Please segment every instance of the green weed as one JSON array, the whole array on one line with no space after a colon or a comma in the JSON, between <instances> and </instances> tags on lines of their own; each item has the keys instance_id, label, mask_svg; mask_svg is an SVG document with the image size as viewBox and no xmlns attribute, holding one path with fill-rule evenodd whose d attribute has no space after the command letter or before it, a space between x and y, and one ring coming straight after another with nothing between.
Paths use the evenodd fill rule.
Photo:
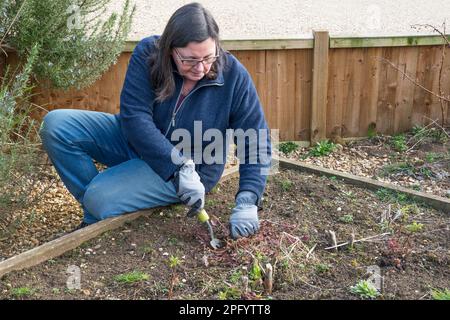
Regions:
<instances>
[{"instance_id":1,"label":"green weed","mask_svg":"<svg viewBox=\"0 0 450 320\"><path fill-rule=\"evenodd\" d=\"M280 143L279 147L279 151L280 151L287 156L288 155L295 151L297 151L299 147L296 143L289 141L290 142L286 142Z\"/></svg>"},{"instance_id":2,"label":"green weed","mask_svg":"<svg viewBox=\"0 0 450 320\"><path fill-rule=\"evenodd\" d=\"M437 289L433 289L431 293L433 299L436 300L450 300L450 290L448 289L441 290Z\"/></svg>"},{"instance_id":3,"label":"green weed","mask_svg":"<svg viewBox=\"0 0 450 320\"><path fill-rule=\"evenodd\" d=\"M149 275L145 273L138 271L132 271L134 272L123 274L121 274L114 277L115 281L120 282L118 283L130 284L142 281L147 280L149 279Z\"/></svg>"},{"instance_id":4,"label":"green weed","mask_svg":"<svg viewBox=\"0 0 450 320\"><path fill-rule=\"evenodd\" d=\"M350 290L353 293L359 296L364 299L373 299L379 296L380 294L377 289L376 289L372 283L366 280L360 280L356 285L351 287Z\"/></svg>"}]
</instances>

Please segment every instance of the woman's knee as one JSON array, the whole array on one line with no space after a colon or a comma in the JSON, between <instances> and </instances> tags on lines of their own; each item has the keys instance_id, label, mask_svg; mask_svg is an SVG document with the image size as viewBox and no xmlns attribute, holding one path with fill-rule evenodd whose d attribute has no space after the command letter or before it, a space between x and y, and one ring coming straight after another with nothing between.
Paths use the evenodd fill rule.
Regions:
<instances>
[{"instance_id":1,"label":"woman's knee","mask_svg":"<svg viewBox=\"0 0 450 320\"><path fill-rule=\"evenodd\" d=\"M98 219L102 220L114 215L117 215L117 207L115 203L118 199L116 195L112 195L108 190L102 189L97 185L95 183L91 183L85 192L83 199L83 204L85 209L92 215Z\"/></svg>"},{"instance_id":2,"label":"woman's knee","mask_svg":"<svg viewBox=\"0 0 450 320\"><path fill-rule=\"evenodd\" d=\"M40 131L40 136L44 143L46 140L57 137L61 130L64 126L64 122L70 118L70 114L73 110L63 109L58 109L49 112L43 119L41 124Z\"/></svg>"},{"instance_id":3,"label":"woman's knee","mask_svg":"<svg viewBox=\"0 0 450 320\"><path fill-rule=\"evenodd\" d=\"M128 191L119 183L115 183L106 178L105 173L101 173L92 179L85 192L82 201L84 208L93 216L100 220L124 214L125 213L135 211L136 208L132 205L133 200L128 197L126 193Z\"/></svg>"}]
</instances>

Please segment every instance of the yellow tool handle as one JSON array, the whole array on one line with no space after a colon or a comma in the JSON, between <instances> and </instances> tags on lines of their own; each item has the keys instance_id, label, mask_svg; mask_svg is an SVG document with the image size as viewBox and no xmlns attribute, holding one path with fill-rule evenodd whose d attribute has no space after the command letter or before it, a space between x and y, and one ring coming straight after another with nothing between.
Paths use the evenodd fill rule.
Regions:
<instances>
[{"instance_id":1,"label":"yellow tool handle","mask_svg":"<svg viewBox=\"0 0 450 320\"><path fill-rule=\"evenodd\" d=\"M197 215L198 220L202 223L203 223L209 220L209 216L205 210L206 209L201 209Z\"/></svg>"}]
</instances>

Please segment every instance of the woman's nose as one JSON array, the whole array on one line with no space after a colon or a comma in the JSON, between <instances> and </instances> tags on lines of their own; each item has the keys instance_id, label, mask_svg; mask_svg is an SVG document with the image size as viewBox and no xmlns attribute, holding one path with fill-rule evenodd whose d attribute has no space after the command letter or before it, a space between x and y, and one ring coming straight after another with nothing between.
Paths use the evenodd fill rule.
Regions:
<instances>
[{"instance_id":1,"label":"woman's nose","mask_svg":"<svg viewBox=\"0 0 450 320\"><path fill-rule=\"evenodd\" d=\"M196 64L193 68L195 72L200 73L198 72L203 72L205 68L203 62L200 62Z\"/></svg>"}]
</instances>

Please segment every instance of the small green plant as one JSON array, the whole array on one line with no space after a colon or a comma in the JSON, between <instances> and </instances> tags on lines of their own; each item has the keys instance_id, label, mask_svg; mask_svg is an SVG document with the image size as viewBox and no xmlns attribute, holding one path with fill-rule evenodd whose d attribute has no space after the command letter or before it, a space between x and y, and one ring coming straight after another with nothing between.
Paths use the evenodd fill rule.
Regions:
<instances>
[{"instance_id":1,"label":"small green plant","mask_svg":"<svg viewBox=\"0 0 450 320\"><path fill-rule=\"evenodd\" d=\"M262 278L262 272L258 259L255 259L251 268L249 275L251 280L253 281L257 281Z\"/></svg>"},{"instance_id":2,"label":"small green plant","mask_svg":"<svg viewBox=\"0 0 450 320\"><path fill-rule=\"evenodd\" d=\"M291 190L293 186L293 182L292 181L285 179L287 180L284 180L280 181L280 185L282 190L285 191L289 191Z\"/></svg>"},{"instance_id":3,"label":"small green plant","mask_svg":"<svg viewBox=\"0 0 450 320\"><path fill-rule=\"evenodd\" d=\"M317 264L315 267L316 272L320 274L326 273L330 271L330 266L328 264L324 264L320 263L321 264Z\"/></svg>"},{"instance_id":4,"label":"small green plant","mask_svg":"<svg viewBox=\"0 0 450 320\"><path fill-rule=\"evenodd\" d=\"M280 143L279 148L279 152L280 150L283 154L288 155L295 151L297 151L299 147L295 142L289 141L290 142L286 142Z\"/></svg>"},{"instance_id":5,"label":"small green plant","mask_svg":"<svg viewBox=\"0 0 450 320\"><path fill-rule=\"evenodd\" d=\"M336 144L328 140L322 140L324 141L317 142L314 146L308 153L309 156L318 157L322 156L326 156L333 152L336 148Z\"/></svg>"},{"instance_id":6,"label":"small green plant","mask_svg":"<svg viewBox=\"0 0 450 320\"><path fill-rule=\"evenodd\" d=\"M420 170L420 174L421 174L426 177L429 178L433 176L433 173L431 169L426 167L421 167Z\"/></svg>"},{"instance_id":7,"label":"small green plant","mask_svg":"<svg viewBox=\"0 0 450 320\"><path fill-rule=\"evenodd\" d=\"M152 247L150 246L144 246L142 249L143 253L149 254L153 252L154 251Z\"/></svg>"},{"instance_id":8,"label":"small green plant","mask_svg":"<svg viewBox=\"0 0 450 320\"><path fill-rule=\"evenodd\" d=\"M76 294L77 290L75 289L70 289L66 287L64 290L64 293L71 295Z\"/></svg>"},{"instance_id":9,"label":"small green plant","mask_svg":"<svg viewBox=\"0 0 450 320\"><path fill-rule=\"evenodd\" d=\"M419 207L415 204L407 204L409 205L402 206L400 209L402 216L402 221L405 222L407 221L410 215L416 215L420 213Z\"/></svg>"},{"instance_id":10,"label":"small green plant","mask_svg":"<svg viewBox=\"0 0 450 320\"><path fill-rule=\"evenodd\" d=\"M437 289L433 289L431 293L432 298L435 300L450 300L450 290L448 289L441 290Z\"/></svg>"},{"instance_id":11,"label":"small green plant","mask_svg":"<svg viewBox=\"0 0 450 320\"><path fill-rule=\"evenodd\" d=\"M351 191L342 191L342 193L346 196L350 198L355 198L355 194Z\"/></svg>"},{"instance_id":12,"label":"small green plant","mask_svg":"<svg viewBox=\"0 0 450 320\"><path fill-rule=\"evenodd\" d=\"M443 130L445 129L439 128L434 127L428 130L430 130L430 135L433 141L435 142L444 144L444 143L448 142L449 138L449 137L445 131Z\"/></svg>"},{"instance_id":13,"label":"small green plant","mask_svg":"<svg viewBox=\"0 0 450 320\"><path fill-rule=\"evenodd\" d=\"M216 206L218 203L218 201L214 199L207 199L205 202L205 206L208 207Z\"/></svg>"},{"instance_id":14,"label":"small green plant","mask_svg":"<svg viewBox=\"0 0 450 320\"><path fill-rule=\"evenodd\" d=\"M21 288L16 288L12 289L11 294L16 297L19 298L33 295L35 291L36 290L26 287L19 287Z\"/></svg>"},{"instance_id":15,"label":"small green plant","mask_svg":"<svg viewBox=\"0 0 450 320\"><path fill-rule=\"evenodd\" d=\"M351 287L350 290L353 293L360 296L361 298L366 299L373 299L379 296L380 294L373 284L369 281L365 280L360 280L356 285Z\"/></svg>"},{"instance_id":16,"label":"small green plant","mask_svg":"<svg viewBox=\"0 0 450 320\"><path fill-rule=\"evenodd\" d=\"M345 215L340 217L339 220L340 221L344 223L351 224L349 223L353 223L354 219L353 215L349 214L347 214Z\"/></svg>"},{"instance_id":17,"label":"small green plant","mask_svg":"<svg viewBox=\"0 0 450 320\"><path fill-rule=\"evenodd\" d=\"M336 182L338 180L336 176L330 176L329 179L334 182Z\"/></svg>"},{"instance_id":18,"label":"small green plant","mask_svg":"<svg viewBox=\"0 0 450 320\"><path fill-rule=\"evenodd\" d=\"M436 161L440 158L440 154L432 152L428 152L427 154L426 152L425 158L426 162L431 163L435 162Z\"/></svg>"},{"instance_id":19,"label":"small green plant","mask_svg":"<svg viewBox=\"0 0 450 320\"><path fill-rule=\"evenodd\" d=\"M442 143L446 143L448 141L449 137L445 130L442 128L435 126L427 128L428 127L415 126L412 130L413 135L415 139L419 141L424 139L425 138L431 139L432 142Z\"/></svg>"},{"instance_id":20,"label":"small green plant","mask_svg":"<svg viewBox=\"0 0 450 320\"><path fill-rule=\"evenodd\" d=\"M413 223L406 226L406 228L409 232L414 233L416 233L422 231L424 226L420 223L417 223L415 220Z\"/></svg>"},{"instance_id":21,"label":"small green plant","mask_svg":"<svg viewBox=\"0 0 450 320\"><path fill-rule=\"evenodd\" d=\"M395 150L399 152L403 152L407 150L408 148L406 142L406 138L404 134L398 134L400 135L396 135L391 138L391 142L392 146Z\"/></svg>"},{"instance_id":22,"label":"small green plant","mask_svg":"<svg viewBox=\"0 0 450 320\"><path fill-rule=\"evenodd\" d=\"M175 237L169 237L168 242L170 245L174 245L174 246L178 244L179 242L179 240Z\"/></svg>"},{"instance_id":23,"label":"small green plant","mask_svg":"<svg viewBox=\"0 0 450 320\"><path fill-rule=\"evenodd\" d=\"M149 279L149 275L145 273L138 271L132 271L134 272L123 274L121 274L114 277L115 281L121 283L127 284L131 284Z\"/></svg>"},{"instance_id":24,"label":"small green plant","mask_svg":"<svg viewBox=\"0 0 450 320\"><path fill-rule=\"evenodd\" d=\"M419 138L423 137L426 133L427 129L422 126L418 125L415 125L411 130L412 134L418 138Z\"/></svg>"},{"instance_id":25,"label":"small green plant","mask_svg":"<svg viewBox=\"0 0 450 320\"><path fill-rule=\"evenodd\" d=\"M53 288L52 291L53 294L60 294L60 289L56 288Z\"/></svg>"},{"instance_id":26,"label":"small green plant","mask_svg":"<svg viewBox=\"0 0 450 320\"><path fill-rule=\"evenodd\" d=\"M367 135L369 139L371 139L377 136L376 125L375 123L371 123L368 128Z\"/></svg>"},{"instance_id":27,"label":"small green plant","mask_svg":"<svg viewBox=\"0 0 450 320\"><path fill-rule=\"evenodd\" d=\"M175 204L177 205L172 205L171 208L174 213L179 213L179 214L184 212L185 208L185 206L180 204Z\"/></svg>"},{"instance_id":28,"label":"small green plant","mask_svg":"<svg viewBox=\"0 0 450 320\"><path fill-rule=\"evenodd\" d=\"M174 289L177 283L177 270L179 266L180 266L182 262L178 257L174 256L170 256L169 261L169 266L171 270L170 284L168 292L168 300L172 299L173 295Z\"/></svg>"},{"instance_id":29,"label":"small green plant","mask_svg":"<svg viewBox=\"0 0 450 320\"><path fill-rule=\"evenodd\" d=\"M243 275L241 271L242 270L238 270L234 272L233 273L230 277L230 282L233 284L238 284L241 280L241 278Z\"/></svg>"},{"instance_id":30,"label":"small green plant","mask_svg":"<svg viewBox=\"0 0 450 320\"><path fill-rule=\"evenodd\" d=\"M379 224L381 231L382 232L386 232L393 233L393 228L390 222L388 221L384 221Z\"/></svg>"},{"instance_id":31,"label":"small green plant","mask_svg":"<svg viewBox=\"0 0 450 320\"><path fill-rule=\"evenodd\" d=\"M280 267L283 269L288 269L290 266L290 261L287 259L282 259L280 262Z\"/></svg>"},{"instance_id":32,"label":"small green plant","mask_svg":"<svg viewBox=\"0 0 450 320\"><path fill-rule=\"evenodd\" d=\"M221 300L239 299L241 297L241 293L238 289L233 287L229 287L224 290L219 292L218 295L218 299Z\"/></svg>"},{"instance_id":33,"label":"small green plant","mask_svg":"<svg viewBox=\"0 0 450 320\"><path fill-rule=\"evenodd\" d=\"M401 204L407 204L413 202L413 199L410 198L410 196L404 193L400 192L398 192L383 188L380 188L380 189L376 191L376 194L379 199L384 202L397 202Z\"/></svg>"},{"instance_id":34,"label":"small green plant","mask_svg":"<svg viewBox=\"0 0 450 320\"><path fill-rule=\"evenodd\" d=\"M383 176L387 176L393 174L403 174L410 175L414 174L414 170L415 166L410 163L404 162L400 162L402 163L396 163L388 165L385 165L381 170L381 175Z\"/></svg>"},{"instance_id":35,"label":"small green plant","mask_svg":"<svg viewBox=\"0 0 450 320\"><path fill-rule=\"evenodd\" d=\"M381 188L376 191L376 193L377 197L382 201L387 201L391 200L393 196L392 197L392 193L389 189Z\"/></svg>"},{"instance_id":36,"label":"small green plant","mask_svg":"<svg viewBox=\"0 0 450 320\"><path fill-rule=\"evenodd\" d=\"M395 192L395 196L398 202L401 203L406 203L412 201L408 194L400 192Z\"/></svg>"},{"instance_id":37,"label":"small green plant","mask_svg":"<svg viewBox=\"0 0 450 320\"><path fill-rule=\"evenodd\" d=\"M177 267L181 264L181 260L177 257L175 256L171 256L169 259L169 267L173 269Z\"/></svg>"}]
</instances>

